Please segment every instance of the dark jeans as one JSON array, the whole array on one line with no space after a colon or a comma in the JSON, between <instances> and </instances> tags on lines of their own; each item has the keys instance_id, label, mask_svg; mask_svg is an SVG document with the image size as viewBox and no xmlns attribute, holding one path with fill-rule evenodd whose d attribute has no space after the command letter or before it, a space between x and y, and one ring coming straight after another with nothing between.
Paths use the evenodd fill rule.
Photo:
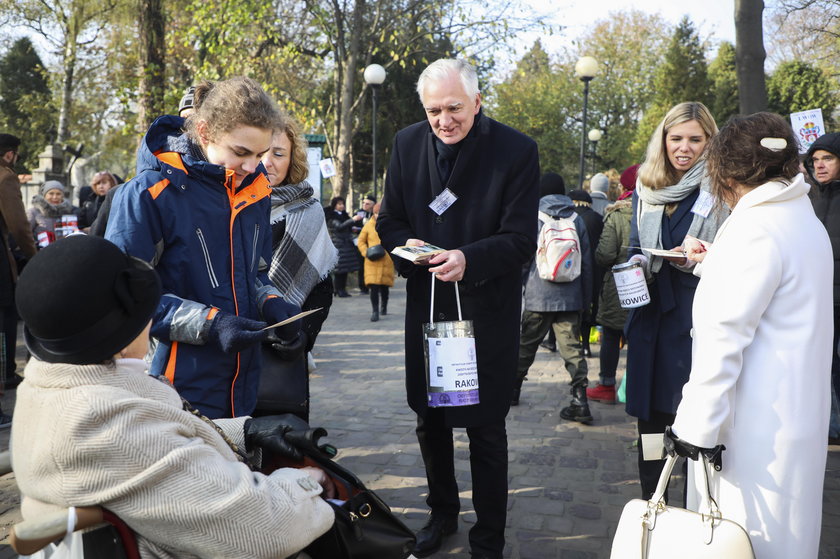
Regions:
<instances>
[{"instance_id":1,"label":"dark jeans","mask_svg":"<svg viewBox=\"0 0 840 559\"><path fill-rule=\"evenodd\" d=\"M622 330L613 329L602 325L601 349L599 354L600 366L599 381L601 385L608 386L614 386L616 383L616 371L619 360L620 352L620 343L622 334Z\"/></svg>"},{"instance_id":2,"label":"dark jeans","mask_svg":"<svg viewBox=\"0 0 840 559\"><path fill-rule=\"evenodd\" d=\"M507 440L504 418L483 426L465 428L470 442L470 461L473 487L472 494L474 508L476 512L476 522L469 532L470 547L474 554L481 553L495 559L501 559L505 541L504 533L506 518L508 483L507 477L508 463ZM443 414L440 410L428 409L425 418L418 416L416 432L426 471L429 493L426 501L433 515L444 517L456 517L460 509L458 486L455 478L453 433L452 428L445 425Z\"/></svg>"},{"instance_id":3,"label":"dark jeans","mask_svg":"<svg viewBox=\"0 0 840 559\"><path fill-rule=\"evenodd\" d=\"M381 307L383 311L387 308L387 304L389 299L389 286L382 285L371 284L367 286L370 292L370 298L373 312L377 312L380 308L380 297L381 299Z\"/></svg>"},{"instance_id":4,"label":"dark jeans","mask_svg":"<svg viewBox=\"0 0 840 559\"><path fill-rule=\"evenodd\" d=\"M653 433L664 433L666 426L673 424L676 415L653 411L650 418L646 421L641 419L638 420L638 466L643 499L648 500L653 496L666 460L643 461L641 435ZM686 479L687 465L682 463L683 478ZM684 490L682 506L685 506L685 492ZM665 498L667 504L668 496L666 489Z\"/></svg>"}]
</instances>

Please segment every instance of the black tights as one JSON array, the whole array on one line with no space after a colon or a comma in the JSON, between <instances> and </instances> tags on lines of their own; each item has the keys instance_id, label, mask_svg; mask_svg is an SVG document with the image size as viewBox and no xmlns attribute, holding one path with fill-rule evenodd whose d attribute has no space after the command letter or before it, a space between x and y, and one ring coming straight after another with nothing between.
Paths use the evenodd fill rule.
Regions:
<instances>
[{"instance_id":1,"label":"black tights","mask_svg":"<svg viewBox=\"0 0 840 559\"><path fill-rule=\"evenodd\" d=\"M649 420L638 419L638 459L639 473L643 499L649 500L654 493L665 464L665 460L643 461L641 434L657 434L664 433L666 426L672 425L675 419L675 415L656 411L652 411ZM684 479L686 479L687 466L684 461L681 467ZM686 496L686 486L684 484L682 505L685 506ZM668 493L666 489L665 500L668 503Z\"/></svg>"},{"instance_id":2,"label":"black tights","mask_svg":"<svg viewBox=\"0 0 840 559\"><path fill-rule=\"evenodd\" d=\"M380 293L381 295L381 308L384 313L387 309L387 305L389 297L389 286L385 285L367 284L370 292L370 298L373 312L377 312L380 308Z\"/></svg>"}]
</instances>

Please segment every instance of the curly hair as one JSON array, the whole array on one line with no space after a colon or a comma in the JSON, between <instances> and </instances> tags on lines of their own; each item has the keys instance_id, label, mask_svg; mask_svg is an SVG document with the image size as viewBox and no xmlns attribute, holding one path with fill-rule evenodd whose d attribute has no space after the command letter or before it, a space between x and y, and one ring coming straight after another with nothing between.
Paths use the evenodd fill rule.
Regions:
<instances>
[{"instance_id":1,"label":"curly hair","mask_svg":"<svg viewBox=\"0 0 840 559\"><path fill-rule=\"evenodd\" d=\"M284 132L290 141L291 147L289 156L290 163L287 175L279 184L296 184L305 180L309 174L309 167L307 155L307 149L308 145L298 123L290 116L286 115Z\"/></svg>"},{"instance_id":2,"label":"curly hair","mask_svg":"<svg viewBox=\"0 0 840 559\"><path fill-rule=\"evenodd\" d=\"M730 181L750 188L754 188L775 179L791 180L799 171L798 144L790 125L787 120L775 113L761 112L746 116L737 115L730 118L726 124L711 141L706 151L706 171L711 180L713 193L718 200L732 200L734 191ZM785 146L762 145L762 139L784 139Z\"/></svg>"},{"instance_id":3,"label":"curly hair","mask_svg":"<svg viewBox=\"0 0 840 559\"><path fill-rule=\"evenodd\" d=\"M671 108L656 128L648 144L645 160L639 169L638 174L639 179L644 186L655 189L672 185L677 183L679 179L678 173L668 159L666 151L666 137L669 130L674 126L691 121L696 121L704 131L707 140L713 137L718 131L715 121L708 108L700 102L683 102Z\"/></svg>"},{"instance_id":4,"label":"curly hair","mask_svg":"<svg viewBox=\"0 0 840 559\"><path fill-rule=\"evenodd\" d=\"M274 131L283 129L284 120L281 112L277 105L255 80L241 76L218 82L204 81L196 86L194 97L195 112L186 119L186 131L193 141L200 143L197 126L202 121L206 123L208 136L212 141L240 126L250 126L260 129Z\"/></svg>"}]
</instances>

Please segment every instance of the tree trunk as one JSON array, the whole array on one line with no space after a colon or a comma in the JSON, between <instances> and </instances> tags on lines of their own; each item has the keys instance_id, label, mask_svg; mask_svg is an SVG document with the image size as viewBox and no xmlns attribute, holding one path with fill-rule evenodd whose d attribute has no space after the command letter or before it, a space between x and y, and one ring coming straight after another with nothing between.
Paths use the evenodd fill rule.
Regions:
<instances>
[{"instance_id":1,"label":"tree trunk","mask_svg":"<svg viewBox=\"0 0 840 559\"><path fill-rule=\"evenodd\" d=\"M63 62L64 68L62 82L62 95L56 139L56 144L63 145L68 137L68 133L70 113L72 106L72 101L74 82L74 76L76 61L76 53L77 47L76 40L76 36L69 33L67 35Z\"/></svg>"},{"instance_id":2,"label":"tree trunk","mask_svg":"<svg viewBox=\"0 0 840 559\"><path fill-rule=\"evenodd\" d=\"M349 31L349 43L346 50L340 49L336 51L340 56L337 62L340 69L338 82L336 86L339 93L340 102L337 107L335 145L336 149L334 154L337 174L333 181L334 196L346 197L351 179L351 165L353 130L355 86L358 73L361 47L361 38L364 32L363 26L366 4L365 0L359 0L355 4ZM349 209L351 201L347 200Z\"/></svg>"},{"instance_id":3,"label":"tree trunk","mask_svg":"<svg viewBox=\"0 0 840 559\"><path fill-rule=\"evenodd\" d=\"M767 95L765 83L764 64L766 55L763 43L762 15L764 7L764 0L735 0L735 7L734 18L736 30L736 67L740 108L740 112L745 115L767 110Z\"/></svg>"},{"instance_id":4,"label":"tree trunk","mask_svg":"<svg viewBox=\"0 0 840 559\"><path fill-rule=\"evenodd\" d=\"M167 113L164 105L165 69L165 24L163 4L163 0L138 0L139 59L140 67L139 98L138 131L144 133L156 117Z\"/></svg>"}]
</instances>

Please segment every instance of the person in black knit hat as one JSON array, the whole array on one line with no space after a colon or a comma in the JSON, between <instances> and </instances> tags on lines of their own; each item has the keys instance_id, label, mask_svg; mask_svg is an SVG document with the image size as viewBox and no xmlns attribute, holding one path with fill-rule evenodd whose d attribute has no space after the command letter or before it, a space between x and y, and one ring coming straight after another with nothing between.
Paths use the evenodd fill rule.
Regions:
<instances>
[{"instance_id":1,"label":"person in black knit hat","mask_svg":"<svg viewBox=\"0 0 840 559\"><path fill-rule=\"evenodd\" d=\"M575 204L575 211L584 221L593 255L598 245L603 229L603 217L593 207L593 198L587 191L577 189L570 191L569 196ZM591 352L589 342L591 328L595 325L595 318L598 312L598 300L601 289L604 270L593 261L593 271L590 290L593 300L585 302L582 314L581 329L582 342L584 353L587 357L591 357Z\"/></svg>"},{"instance_id":2,"label":"person in black knit hat","mask_svg":"<svg viewBox=\"0 0 840 559\"><path fill-rule=\"evenodd\" d=\"M335 513L319 494L331 497L332 484L318 468L281 468L266 476L250 468L254 449L291 456L296 452L282 436L289 430L305 428L286 416L244 417L212 421L195 413L168 382L149 375L146 360L151 320L163 292L156 272L148 263L123 253L117 246L101 238L80 234L61 239L39 252L22 272L15 303L24 322L24 337L32 356L18 391L12 434L12 458L25 518L35 518L55 507L98 505L113 512L136 533L141 556L148 557L244 557L293 555L332 527Z\"/></svg>"}]
</instances>

